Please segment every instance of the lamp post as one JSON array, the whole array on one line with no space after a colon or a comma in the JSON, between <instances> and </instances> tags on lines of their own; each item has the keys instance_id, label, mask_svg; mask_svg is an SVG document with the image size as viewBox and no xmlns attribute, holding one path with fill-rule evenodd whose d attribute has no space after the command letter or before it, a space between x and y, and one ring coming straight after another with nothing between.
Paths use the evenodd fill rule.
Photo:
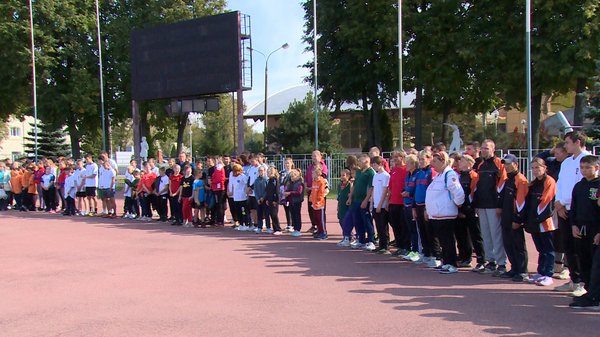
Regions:
<instances>
[{"instance_id":1,"label":"lamp post","mask_svg":"<svg viewBox=\"0 0 600 337\"><path fill-rule=\"evenodd\" d=\"M527 136L528 158L528 163L532 163L531 162L533 158L532 139L533 136L531 132L532 128L531 94L531 0L526 0L526 4L525 19L526 23L525 26L526 48L526 90L527 94L526 98L527 114ZM528 169L527 174L528 179L531 180L531 171L532 170Z\"/></svg>"},{"instance_id":2,"label":"lamp post","mask_svg":"<svg viewBox=\"0 0 600 337\"><path fill-rule=\"evenodd\" d=\"M268 63L271 55L278 51L282 49L287 49L289 46L288 42L283 44L283 45L266 55L262 52L256 49L251 47L247 47L250 51L257 52L265 58L265 78L264 101L264 130L263 135L264 139L264 143L265 149L267 146L267 141L268 119Z\"/></svg>"},{"instance_id":3,"label":"lamp post","mask_svg":"<svg viewBox=\"0 0 600 337\"><path fill-rule=\"evenodd\" d=\"M313 0L313 35L314 67L313 71L314 77L314 104L315 128L315 150L319 150L318 131L318 84L318 63L317 40L318 39L317 32L317 0Z\"/></svg>"},{"instance_id":4,"label":"lamp post","mask_svg":"<svg viewBox=\"0 0 600 337\"><path fill-rule=\"evenodd\" d=\"M37 116L37 95L36 82L35 49L34 30L33 19L32 2L33 1L29 0L30 27L31 50L32 62L32 79L33 101L34 125L34 155L36 164L38 160L38 139Z\"/></svg>"},{"instance_id":5,"label":"lamp post","mask_svg":"<svg viewBox=\"0 0 600 337\"><path fill-rule=\"evenodd\" d=\"M100 101L101 113L102 123L101 121L102 129L102 146L104 151L108 150L107 149L106 136L105 113L104 102L103 79L102 53L101 37L100 30L100 22L99 7L98 0L95 0L96 12L97 34L98 45L99 73L100 95Z\"/></svg>"},{"instance_id":6,"label":"lamp post","mask_svg":"<svg viewBox=\"0 0 600 337\"><path fill-rule=\"evenodd\" d=\"M403 90L403 74L402 63L403 59L402 36L402 1L398 0L398 57L399 87L398 98L399 120L399 148L402 150L404 146L403 141L403 106L402 102Z\"/></svg>"}]
</instances>

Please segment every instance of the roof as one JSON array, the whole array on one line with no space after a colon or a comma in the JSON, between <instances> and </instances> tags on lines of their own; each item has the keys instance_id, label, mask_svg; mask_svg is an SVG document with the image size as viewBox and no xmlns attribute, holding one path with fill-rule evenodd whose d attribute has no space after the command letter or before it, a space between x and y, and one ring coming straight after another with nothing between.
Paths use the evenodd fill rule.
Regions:
<instances>
[{"instance_id":1,"label":"roof","mask_svg":"<svg viewBox=\"0 0 600 337\"><path fill-rule=\"evenodd\" d=\"M295 101L303 101L309 92L313 91L312 87L303 83L278 92L268 97L268 116L278 116L288 109L290 104ZM249 109L244 115L245 118L250 118L261 119L264 115L264 100ZM404 93L402 101L404 109L414 107L413 102L416 96L414 92ZM362 106L354 104L345 103L341 107L341 111L356 110L362 110Z\"/></svg>"}]
</instances>

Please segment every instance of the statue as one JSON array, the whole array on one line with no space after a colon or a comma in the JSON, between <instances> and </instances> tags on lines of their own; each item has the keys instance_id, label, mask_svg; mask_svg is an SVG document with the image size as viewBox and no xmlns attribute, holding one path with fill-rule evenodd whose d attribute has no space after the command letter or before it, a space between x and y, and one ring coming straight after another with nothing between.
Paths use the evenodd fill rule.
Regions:
<instances>
[{"instance_id":1,"label":"statue","mask_svg":"<svg viewBox=\"0 0 600 337\"><path fill-rule=\"evenodd\" d=\"M142 137L142 140L140 144L140 158L143 160L141 161L146 161L148 157L149 146L146 140L146 137Z\"/></svg>"},{"instance_id":2,"label":"statue","mask_svg":"<svg viewBox=\"0 0 600 337\"><path fill-rule=\"evenodd\" d=\"M458 125L447 123L443 123L453 129L452 136L452 140L450 145L448 149L448 153L450 154L456 152L460 152L463 141L460 136L460 132L457 126Z\"/></svg>"}]
</instances>

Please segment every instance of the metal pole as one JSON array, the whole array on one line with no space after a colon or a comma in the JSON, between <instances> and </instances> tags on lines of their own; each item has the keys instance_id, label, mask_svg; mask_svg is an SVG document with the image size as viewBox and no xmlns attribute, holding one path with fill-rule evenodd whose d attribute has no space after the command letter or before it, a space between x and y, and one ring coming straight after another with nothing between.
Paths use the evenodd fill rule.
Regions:
<instances>
[{"instance_id":1,"label":"metal pole","mask_svg":"<svg viewBox=\"0 0 600 337\"><path fill-rule=\"evenodd\" d=\"M528 168L532 160L532 123L531 100L531 0L526 0L526 12L525 10L526 20L525 31L526 37L526 82L527 94L526 98L527 114L528 118L527 122L528 154ZM528 179L531 181L531 171L532 170L528 169L527 174Z\"/></svg>"},{"instance_id":2,"label":"metal pole","mask_svg":"<svg viewBox=\"0 0 600 337\"><path fill-rule=\"evenodd\" d=\"M267 142L268 122L268 57L266 58L265 67L265 78L264 99L264 129L263 133L264 141L264 146L266 150L267 146Z\"/></svg>"},{"instance_id":3,"label":"metal pole","mask_svg":"<svg viewBox=\"0 0 600 337\"><path fill-rule=\"evenodd\" d=\"M36 66L35 51L34 28L33 21L32 0L29 0L30 27L31 48L32 64L32 78L33 100L34 124L34 156L36 164L38 160L38 144L37 109L37 99L36 76Z\"/></svg>"},{"instance_id":4,"label":"metal pole","mask_svg":"<svg viewBox=\"0 0 600 337\"><path fill-rule=\"evenodd\" d=\"M318 128L318 67L317 44L317 0L313 0L313 5L314 27L313 31L314 65L314 105L313 110L314 108L315 122L315 149L317 150L319 149Z\"/></svg>"},{"instance_id":5,"label":"metal pole","mask_svg":"<svg viewBox=\"0 0 600 337\"><path fill-rule=\"evenodd\" d=\"M100 102L102 123L102 143L103 149L105 152L107 148L106 139L105 111L104 104L103 78L102 54L102 50L100 28L100 22L99 7L98 0L95 0L96 11L97 31L98 48L99 70L100 94Z\"/></svg>"},{"instance_id":6,"label":"metal pole","mask_svg":"<svg viewBox=\"0 0 600 337\"><path fill-rule=\"evenodd\" d=\"M190 153L193 158L193 136L192 123L193 122L189 121L190 126L189 124L190 130L189 128L190 144Z\"/></svg>"},{"instance_id":7,"label":"metal pole","mask_svg":"<svg viewBox=\"0 0 600 337\"><path fill-rule=\"evenodd\" d=\"M398 0L398 47L399 63L398 67L399 71L399 87L398 98L399 120L399 148L402 149L404 148L403 143L403 132L404 134L403 125L403 106L402 102L403 90L403 74L402 63L403 59L402 36L402 1Z\"/></svg>"}]
</instances>

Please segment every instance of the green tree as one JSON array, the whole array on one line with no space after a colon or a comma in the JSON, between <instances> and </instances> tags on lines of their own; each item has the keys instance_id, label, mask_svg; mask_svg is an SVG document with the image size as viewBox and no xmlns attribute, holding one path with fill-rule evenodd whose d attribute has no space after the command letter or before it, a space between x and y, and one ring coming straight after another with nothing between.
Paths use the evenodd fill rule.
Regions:
<instances>
[{"instance_id":1,"label":"green tree","mask_svg":"<svg viewBox=\"0 0 600 337\"><path fill-rule=\"evenodd\" d=\"M600 128L596 127L600 124L600 56L596 63L597 67L597 71L596 76L593 77L594 84L587 94L590 103L589 107L590 111L587 117L593 119L595 127L588 131L588 133L596 142L600 141Z\"/></svg>"},{"instance_id":2,"label":"green tree","mask_svg":"<svg viewBox=\"0 0 600 337\"><path fill-rule=\"evenodd\" d=\"M37 147L38 156L41 157L52 158L56 158L69 155L70 153L69 147L66 143L64 130L53 125L40 122L38 122ZM33 157L35 154L36 145L35 140L35 128L33 124L31 124L32 128L28 133L26 138L27 142L25 145L26 150L25 151L29 157Z\"/></svg>"},{"instance_id":3,"label":"green tree","mask_svg":"<svg viewBox=\"0 0 600 337\"><path fill-rule=\"evenodd\" d=\"M202 116L203 128L200 130L202 139L199 143L199 150L202 155L221 155L231 153L233 149L233 114L234 108L231 96L227 95L220 95L220 109L216 112L207 112Z\"/></svg>"},{"instance_id":4,"label":"green tree","mask_svg":"<svg viewBox=\"0 0 600 337\"><path fill-rule=\"evenodd\" d=\"M295 101L291 103L287 111L282 114L278 127L272 129L268 134L268 142L278 144L284 153L311 153L314 149L314 142L315 130L313 106L314 101L313 96L310 92L303 101ZM330 112L325 109L319 109L319 137L320 149L325 152L332 153L336 152L340 150L340 136L338 124L332 120Z\"/></svg>"}]
</instances>

